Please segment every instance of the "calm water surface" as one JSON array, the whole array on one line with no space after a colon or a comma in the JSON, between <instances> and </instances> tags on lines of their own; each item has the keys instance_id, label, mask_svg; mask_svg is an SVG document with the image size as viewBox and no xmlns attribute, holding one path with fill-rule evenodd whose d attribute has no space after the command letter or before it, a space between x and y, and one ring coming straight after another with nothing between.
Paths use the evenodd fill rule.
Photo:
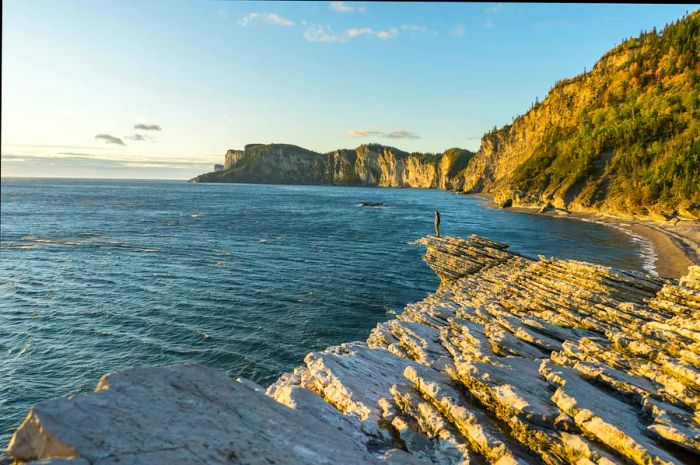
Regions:
<instances>
[{"instance_id":1,"label":"calm water surface","mask_svg":"<svg viewBox=\"0 0 700 465\"><path fill-rule=\"evenodd\" d=\"M4 445L31 405L50 398L93 389L101 374L130 366L198 362L265 384L301 363L306 353L351 340L364 340L373 326L435 289L438 280L421 259L422 249L409 243L432 232L433 210L442 211L442 234L466 237L473 233L510 244L513 250L533 256L540 254L575 258L641 270L640 246L624 233L598 224L492 210L483 206L480 200L441 191L334 187L191 184L170 181L2 180L0 263L0 447ZM360 202L383 202L386 208L358 208Z\"/></svg>"}]
</instances>

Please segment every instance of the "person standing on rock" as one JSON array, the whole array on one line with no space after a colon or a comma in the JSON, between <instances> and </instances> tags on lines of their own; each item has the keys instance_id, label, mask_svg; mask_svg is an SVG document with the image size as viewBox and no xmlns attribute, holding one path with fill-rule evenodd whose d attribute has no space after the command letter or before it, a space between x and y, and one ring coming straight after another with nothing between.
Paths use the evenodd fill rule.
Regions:
<instances>
[{"instance_id":1,"label":"person standing on rock","mask_svg":"<svg viewBox=\"0 0 700 465\"><path fill-rule=\"evenodd\" d=\"M439 230L440 224L440 214L438 210L435 210L434 221L435 229L435 233L436 237L440 237L440 228Z\"/></svg>"}]
</instances>

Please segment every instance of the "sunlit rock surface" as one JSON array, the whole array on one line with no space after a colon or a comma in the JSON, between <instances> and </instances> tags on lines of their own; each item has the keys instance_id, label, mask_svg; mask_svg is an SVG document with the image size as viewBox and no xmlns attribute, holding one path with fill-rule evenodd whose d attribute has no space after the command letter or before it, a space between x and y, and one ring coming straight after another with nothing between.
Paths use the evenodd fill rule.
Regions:
<instances>
[{"instance_id":1,"label":"sunlit rock surface","mask_svg":"<svg viewBox=\"0 0 700 465\"><path fill-rule=\"evenodd\" d=\"M692 267L687 277L672 281L570 260L528 258L509 252L507 246L474 236L470 240L428 237L418 241L427 248L425 260L443 280L437 292L408 307L395 319L377 325L365 343L355 342L308 354L302 366L282 376L264 392L250 381L235 381L214 370L195 365L131 370L105 376L94 393L46 402L32 409L8 446L8 454L21 462L47 458L49 464L176 463L291 463L580 464L637 464L642 465L700 463L700 267Z\"/></svg>"}]
</instances>

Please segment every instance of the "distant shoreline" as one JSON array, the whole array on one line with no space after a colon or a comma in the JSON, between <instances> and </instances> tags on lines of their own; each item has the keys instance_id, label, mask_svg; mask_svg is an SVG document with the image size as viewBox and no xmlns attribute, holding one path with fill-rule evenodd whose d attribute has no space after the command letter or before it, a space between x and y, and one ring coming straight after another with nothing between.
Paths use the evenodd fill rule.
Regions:
<instances>
[{"instance_id":1,"label":"distant shoreline","mask_svg":"<svg viewBox=\"0 0 700 465\"><path fill-rule=\"evenodd\" d=\"M641 238L651 244L652 251L643 252L644 259L648 260L655 273L662 277L680 278L686 274L689 266L700 265L700 222L681 220L675 223L662 223L649 220L623 218L601 214L582 212L569 212L554 208L541 212L535 207L516 206L501 209L505 211L548 216L560 218L567 218L603 224L618 229L635 238ZM499 209L493 202L490 196L482 194L466 194L487 200L486 206Z\"/></svg>"}]
</instances>

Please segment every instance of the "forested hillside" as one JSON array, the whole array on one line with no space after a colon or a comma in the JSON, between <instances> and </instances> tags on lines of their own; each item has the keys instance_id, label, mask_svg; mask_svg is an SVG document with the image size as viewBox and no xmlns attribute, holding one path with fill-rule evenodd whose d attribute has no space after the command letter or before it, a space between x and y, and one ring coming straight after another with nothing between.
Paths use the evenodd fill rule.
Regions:
<instances>
[{"instance_id":1,"label":"forested hillside","mask_svg":"<svg viewBox=\"0 0 700 465\"><path fill-rule=\"evenodd\" d=\"M485 134L480 151L467 168L465 190L491 192L499 202L526 205L552 205L575 210L597 210L617 214L678 214L697 218L700 214L700 59L700 12L696 12L666 27L660 34L655 29L627 41L605 54L590 71L571 79L559 81L541 103L537 102L526 114L516 119L513 124Z\"/></svg>"}]
</instances>

